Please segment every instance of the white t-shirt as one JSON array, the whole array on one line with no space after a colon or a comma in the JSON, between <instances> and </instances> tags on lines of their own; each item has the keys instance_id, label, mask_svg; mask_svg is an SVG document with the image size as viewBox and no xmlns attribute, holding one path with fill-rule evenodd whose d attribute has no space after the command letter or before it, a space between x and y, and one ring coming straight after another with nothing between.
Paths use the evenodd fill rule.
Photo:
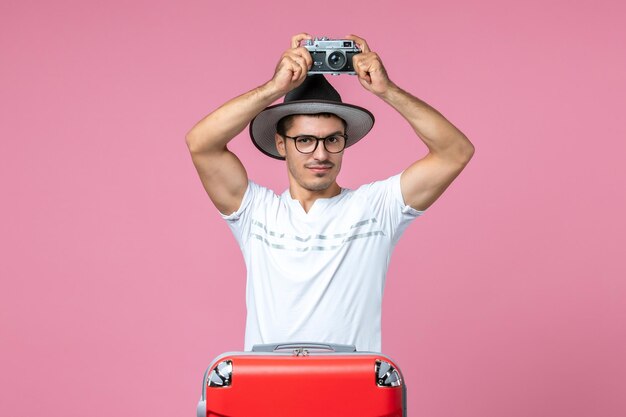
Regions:
<instances>
[{"instance_id":1,"label":"white t-shirt","mask_svg":"<svg viewBox=\"0 0 626 417\"><path fill-rule=\"evenodd\" d=\"M361 351L381 352L381 309L385 277L393 248L410 222L423 213L404 204L400 188L400 174L386 180L364 185L355 190L344 189L335 197L316 200L307 214L298 201L292 199L288 190L279 196L272 191L250 181L240 208L232 215L224 215L242 251L247 268L247 288L246 293L247 315L245 339L245 350L251 350L253 344L293 342L308 342L353 344Z\"/></svg>"}]
</instances>

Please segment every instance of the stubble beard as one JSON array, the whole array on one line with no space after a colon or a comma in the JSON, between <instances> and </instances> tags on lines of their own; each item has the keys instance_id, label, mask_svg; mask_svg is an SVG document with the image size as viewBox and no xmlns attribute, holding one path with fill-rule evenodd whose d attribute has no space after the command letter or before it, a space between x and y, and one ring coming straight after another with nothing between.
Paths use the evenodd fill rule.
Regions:
<instances>
[{"instance_id":1,"label":"stubble beard","mask_svg":"<svg viewBox=\"0 0 626 417\"><path fill-rule=\"evenodd\" d=\"M332 175L332 171L336 169L338 174L339 167L335 164L328 162L316 164L319 165L331 165L331 171L325 173L313 173L313 179L306 178L308 171L307 164L303 165L302 170L303 175L297 175L298 171L295 169L291 169L291 173L293 177L299 185L299 186L308 191L317 192L324 191L331 187L335 182L337 175Z\"/></svg>"},{"instance_id":2,"label":"stubble beard","mask_svg":"<svg viewBox=\"0 0 626 417\"><path fill-rule=\"evenodd\" d=\"M316 182L308 184L301 184L303 187L309 191L324 191L328 189L333 183L334 185L334 180L326 179L325 181L321 182ZM321 175L317 177L323 177L323 175Z\"/></svg>"}]
</instances>

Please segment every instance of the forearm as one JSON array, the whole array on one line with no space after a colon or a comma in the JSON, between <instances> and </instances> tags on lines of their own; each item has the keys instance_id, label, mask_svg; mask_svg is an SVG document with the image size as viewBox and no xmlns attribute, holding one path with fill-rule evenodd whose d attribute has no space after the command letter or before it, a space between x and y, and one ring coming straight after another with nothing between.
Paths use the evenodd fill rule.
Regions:
<instances>
[{"instance_id":1,"label":"forearm","mask_svg":"<svg viewBox=\"0 0 626 417\"><path fill-rule=\"evenodd\" d=\"M472 156L474 150L473 146L466 136L435 109L423 101L411 95L392 83L389 88L378 96L401 114L409 123L420 138L428 148L431 154L466 164Z\"/></svg>"},{"instance_id":2,"label":"forearm","mask_svg":"<svg viewBox=\"0 0 626 417\"><path fill-rule=\"evenodd\" d=\"M261 86L231 100L224 104L197 123L186 136L187 145L192 153L201 153L225 150L228 142L241 132L256 115L284 94L273 86L272 80Z\"/></svg>"}]
</instances>

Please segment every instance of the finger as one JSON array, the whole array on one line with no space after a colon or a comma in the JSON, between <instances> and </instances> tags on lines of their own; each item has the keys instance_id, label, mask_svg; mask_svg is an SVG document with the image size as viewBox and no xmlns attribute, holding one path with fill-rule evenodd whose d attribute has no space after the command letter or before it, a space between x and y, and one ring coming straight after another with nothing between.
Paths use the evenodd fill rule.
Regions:
<instances>
[{"instance_id":1,"label":"finger","mask_svg":"<svg viewBox=\"0 0 626 417\"><path fill-rule=\"evenodd\" d=\"M370 70L371 65L371 61L367 54L361 53L363 54L358 54L353 56L353 66L358 75L363 76L367 74Z\"/></svg>"},{"instance_id":2,"label":"finger","mask_svg":"<svg viewBox=\"0 0 626 417\"><path fill-rule=\"evenodd\" d=\"M353 60L354 65L362 68L369 73L383 69L384 67L380 58L375 52L368 52L354 55Z\"/></svg>"},{"instance_id":3,"label":"finger","mask_svg":"<svg viewBox=\"0 0 626 417\"><path fill-rule=\"evenodd\" d=\"M312 60L307 60L304 56L300 55L295 55L291 57L293 58L292 59L305 70L310 68L310 64L312 63Z\"/></svg>"},{"instance_id":4,"label":"finger","mask_svg":"<svg viewBox=\"0 0 626 417\"><path fill-rule=\"evenodd\" d=\"M357 75L360 80L365 81L367 84L371 84L372 81L371 77L370 72L363 68L360 68L360 72L358 69L357 71Z\"/></svg>"},{"instance_id":5,"label":"finger","mask_svg":"<svg viewBox=\"0 0 626 417\"><path fill-rule=\"evenodd\" d=\"M293 36L291 42L291 48L297 48L300 46L300 42L303 40L308 39L312 39L312 36L304 32L298 34Z\"/></svg>"},{"instance_id":6,"label":"finger","mask_svg":"<svg viewBox=\"0 0 626 417\"><path fill-rule=\"evenodd\" d=\"M303 47L299 47L295 49L294 48L293 52L295 55L303 59L304 59L306 67L309 68L311 67L313 61L310 53L309 50Z\"/></svg>"},{"instance_id":7,"label":"finger","mask_svg":"<svg viewBox=\"0 0 626 417\"><path fill-rule=\"evenodd\" d=\"M353 62L356 73L360 80L364 81L368 84L372 84L372 74L373 74L380 70L381 66L377 58L376 54L370 52L366 54L359 54L354 56ZM358 55L359 59L356 59Z\"/></svg>"},{"instance_id":8,"label":"finger","mask_svg":"<svg viewBox=\"0 0 626 417\"><path fill-rule=\"evenodd\" d=\"M311 66L308 64L313 62L307 50L303 48L306 52L306 54L301 52L299 47L297 50L289 50L285 56L289 58L293 62L301 66L302 68L307 69Z\"/></svg>"},{"instance_id":9,"label":"finger","mask_svg":"<svg viewBox=\"0 0 626 417\"><path fill-rule=\"evenodd\" d=\"M292 83L295 83L300 77L301 79L302 71L301 67L295 65L292 73L292 77L291 79Z\"/></svg>"},{"instance_id":10,"label":"finger","mask_svg":"<svg viewBox=\"0 0 626 417\"><path fill-rule=\"evenodd\" d=\"M285 56L285 60L288 66L289 71L292 73L292 81L295 81L306 76L308 68L306 67L304 62L301 58L299 62L298 60L292 56Z\"/></svg>"},{"instance_id":11,"label":"finger","mask_svg":"<svg viewBox=\"0 0 626 417\"><path fill-rule=\"evenodd\" d=\"M356 43L358 48L362 50L361 51L365 53L370 52L370 49L367 43L364 39L352 34L346 36L346 40L347 39L353 40Z\"/></svg>"}]
</instances>

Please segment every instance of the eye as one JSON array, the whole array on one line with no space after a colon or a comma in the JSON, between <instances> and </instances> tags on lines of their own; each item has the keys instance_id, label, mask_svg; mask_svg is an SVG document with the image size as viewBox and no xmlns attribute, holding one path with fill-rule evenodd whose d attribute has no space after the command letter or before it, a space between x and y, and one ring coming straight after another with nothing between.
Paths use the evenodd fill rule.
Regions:
<instances>
[{"instance_id":1,"label":"eye","mask_svg":"<svg viewBox=\"0 0 626 417\"><path fill-rule=\"evenodd\" d=\"M338 134L326 138L326 143L333 144L341 143L345 140L345 136L343 135Z\"/></svg>"},{"instance_id":2,"label":"eye","mask_svg":"<svg viewBox=\"0 0 626 417\"><path fill-rule=\"evenodd\" d=\"M306 144L310 143L315 140L315 139L309 136L299 136L295 138L295 141L299 144Z\"/></svg>"}]
</instances>

